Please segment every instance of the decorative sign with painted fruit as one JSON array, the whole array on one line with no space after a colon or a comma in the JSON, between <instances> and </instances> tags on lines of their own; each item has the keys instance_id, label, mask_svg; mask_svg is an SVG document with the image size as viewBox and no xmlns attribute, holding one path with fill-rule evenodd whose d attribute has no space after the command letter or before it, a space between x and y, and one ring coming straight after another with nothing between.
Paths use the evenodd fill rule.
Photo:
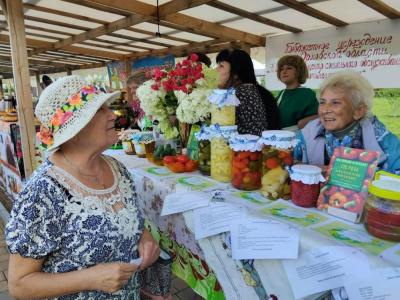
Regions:
<instances>
[{"instance_id":1,"label":"decorative sign with painted fruit","mask_svg":"<svg viewBox=\"0 0 400 300\"><path fill-rule=\"evenodd\" d=\"M327 209L328 213L332 214L344 219L354 222L359 222L363 211L364 206L368 193L368 186L374 175L377 165L379 156L379 152L343 147L339 147L335 149L327 171L327 181L323 186L320 193L317 206L320 209Z\"/></svg>"}]
</instances>

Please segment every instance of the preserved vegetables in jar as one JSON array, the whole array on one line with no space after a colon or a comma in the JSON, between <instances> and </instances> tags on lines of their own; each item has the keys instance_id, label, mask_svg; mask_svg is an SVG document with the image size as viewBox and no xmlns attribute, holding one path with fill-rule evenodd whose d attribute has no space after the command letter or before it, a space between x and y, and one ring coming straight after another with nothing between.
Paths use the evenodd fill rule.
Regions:
<instances>
[{"instance_id":1,"label":"preserved vegetables in jar","mask_svg":"<svg viewBox=\"0 0 400 300\"><path fill-rule=\"evenodd\" d=\"M211 168L210 173L212 178L218 181L223 182L230 182L231 178L232 151L230 148L226 139L222 137L216 137L211 139Z\"/></svg>"},{"instance_id":2,"label":"preserved vegetables in jar","mask_svg":"<svg viewBox=\"0 0 400 300\"><path fill-rule=\"evenodd\" d=\"M211 172L211 142L210 144L211 132L210 127L203 125L200 129L200 131L194 134L196 138L199 142L199 158L198 163L199 163L198 167L201 173L204 175L210 176Z\"/></svg>"},{"instance_id":3,"label":"preserved vegetables in jar","mask_svg":"<svg viewBox=\"0 0 400 300\"><path fill-rule=\"evenodd\" d=\"M255 190L260 189L261 185L262 158L261 151L261 147L258 143L259 137L254 135L237 135L230 140L230 146L233 150L232 171L232 177L231 184L236 188L242 190Z\"/></svg>"},{"instance_id":4,"label":"preserved vegetables in jar","mask_svg":"<svg viewBox=\"0 0 400 300\"><path fill-rule=\"evenodd\" d=\"M211 125L210 128L211 152L211 172L210 170L211 177L218 181L223 182L231 182L232 155L232 151L228 143L229 140L232 136L237 135L237 126L227 126Z\"/></svg>"},{"instance_id":5,"label":"preserved vegetables in jar","mask_svg":"<svg viewBox=\"0 0 400 300\"><path fill-rule=\"evenodd\" d=\"M235 94L235 88L231 88L227 90L219 89L214 90L210 96L209 95L209 100L211 104L211 124L218 124L222 126L236 125L236 116L235 118L236 111L236 107L241 103L238 99Z\"/></svg>"},{"instance_id":6,"label":"preserved vegetables in jar","mask_svg":"<svg viewBox=\"0 0 400 300\"><path fill-rule=\"evenodd\" d=\"M234 106L227 106L219 107L216 105L212 105L211 114L211 123L214 124L218 124L222 126L231 125L235 125L236 121L235 113L236 111L236 107Z\"/></svg>"},{"instance_id":7,"label":"preserved vegetables in jar","mask_svg":"<svg viewBox=\"0 0 400 300\"><path fill-rule=\"evenodd\" d=\"M400 176L388 173L383 171L378 171L375 176L375 180L369 185L369 195L365 207L365 227L369 233L379 238L391 241L398 242L400 241Z\"/></svg>"},{"instance_id":8,"label":"preserved vegetables in jar","mask_svg":"<svg viewBox=\"0 0 400 300\"><path fill-rule=\"evenodd\" d=\"M210 176L211 172L211 144L209 140L200 140L199 143L199 171L204 175Z\"/></svg>"},{"instance_id":9,"label":"preserved vegetables in jar","mask_svg":"<svg viewBox=\"0 0 400 300\"><path fill-rule=\"evenodd\" d=\"M278 130L271 130L269 131L264 131L260 140L260 144L263 145L262 152L262 184L261 193L266 197L272 200L275 200L281 198L288 200L290 197L290 179L289 174L286 168L293 164L293 149L297 143L294 133L290 131Z\"/></svg>"},{"instance_id":10,"label":"preserved vegetables in jar","mask_svg":"<svg viewBox=\"0 0 400 300\"><path fill-rule=\"evenodd\" d=\"M317 202L320 190L320 182L326 181L321 174L321 169L318 167L310 165L304 165L300 164L298 165L294 165L291 169L290 175L291 181L291 199L294 204L303 207L315 207Z\"/></svg>"}]
</instances>

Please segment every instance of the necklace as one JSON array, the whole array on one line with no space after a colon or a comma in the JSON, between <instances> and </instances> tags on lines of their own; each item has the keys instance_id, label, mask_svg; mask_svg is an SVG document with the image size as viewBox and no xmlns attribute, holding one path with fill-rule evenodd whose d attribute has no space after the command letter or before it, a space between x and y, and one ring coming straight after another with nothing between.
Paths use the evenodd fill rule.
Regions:
<instances>
[{"instance_id":1,"label":"necklace","mask_svg":"<svg viewBox=\"0 0 400 300\"><path fill-rule=\"evenodd\" d=\"M74 169L78 172L79 175L87 177L91 180L97 184L101 185L104 189L105 187L105 186L103 178L103 169L101 165L100 166L100 170L99 174L94 174L96 175L91 174L87 174L81 171L81 169L66 157L65 153L61 149L61 152L65 161Z\"/></svg>"}]
</instances>

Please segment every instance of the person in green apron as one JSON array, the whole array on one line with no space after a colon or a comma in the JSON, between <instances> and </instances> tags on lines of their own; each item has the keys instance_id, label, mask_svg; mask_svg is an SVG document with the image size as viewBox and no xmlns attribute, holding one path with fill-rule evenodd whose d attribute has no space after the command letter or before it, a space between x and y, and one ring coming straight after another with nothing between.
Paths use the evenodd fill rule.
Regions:
<instances>
[{"instance_id":1,"label":"person in green apron","mask_svg":"<svg viewBox=\"0 0 400 300\"><path fill-rule=\"evenodd\" d=\"M308 76L308 69L303 59L297 55L287 55L279 58L277 69L277 77L287 87L278 94L277 101L280 113L281 127L288 130L295 130L303 128L308 122L316 118L317 118L318 106L318 101L314 91L301 85L305 83Z\"/></svg>"}]
</instances>

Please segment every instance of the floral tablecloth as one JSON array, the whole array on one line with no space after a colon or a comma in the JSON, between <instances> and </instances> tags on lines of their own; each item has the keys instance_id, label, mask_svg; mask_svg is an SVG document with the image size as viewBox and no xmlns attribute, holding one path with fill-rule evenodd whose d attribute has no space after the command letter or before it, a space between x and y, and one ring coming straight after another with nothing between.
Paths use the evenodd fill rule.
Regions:
<instances>
[{"instance_id":1,"label":"floral tablecloth","mask_svg":"<svg viewBox=\"0 0 400 300\"><path fill-rule=\"evenodd\" d=\"M160 241L161 247L169 252L174 259L173 266L174 274L186 281L193 290L206 299L224 299L265 300L270 299L273 294L279 299L288 300L295 299L282 264L282 260L232 260L229 245L229 234L221 234L196 241L194 237L193 213L189 211L182 214L177 214L161 217L160 214L165 196L176 189L177 175L164 174L157 177L142 171L154 166L144 159L126 155L121 151L113 151L105 153L115 157L126 165L134 177L141 207L147 219L147 225L156 239ZM291 224L301 229L300 251L305 251L324 246L335 245L346 245L358 248L368 254L369 263L374 268L400 265L400 244L392 243L377 239L367 234L362 225L349 224L314 209L302 209L294 206L287 201L280 201L272 202L265 199L258 198L246 192L239 192L240 204L246 206L257 214ZM331 299L323 296L326 292L303 299Z\"/></svg>"}]
</instances>

